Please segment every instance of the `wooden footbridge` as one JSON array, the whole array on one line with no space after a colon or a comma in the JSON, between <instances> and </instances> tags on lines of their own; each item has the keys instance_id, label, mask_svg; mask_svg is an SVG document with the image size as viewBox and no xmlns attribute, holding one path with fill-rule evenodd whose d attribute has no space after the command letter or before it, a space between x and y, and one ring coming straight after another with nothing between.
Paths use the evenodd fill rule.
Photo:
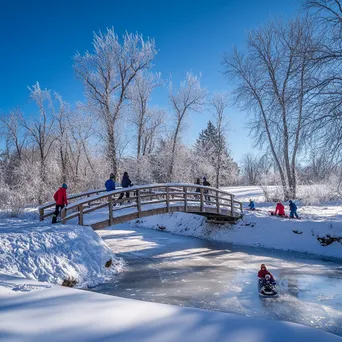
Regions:
<instances>
[{"instance_id":1,"label":"wooden footbridge","mask_svg":"<svg viewBox=\"0 0 342 342\"><path fill-rule=\"evenodd\" d=\"M211 221L217 223L234 222L243 216L242 202L234 200L234 195L228 192L211 187L193 184L173 183L162 183L124 188L109 192L102 190L95 190L75 195L68 196L69 205L61 211L61 220L64 224L68 222L77 223L81 225L91 225L93 229L98 229L148 216L176 212L182 212L201 215L206 217ZM53 215L55 205L54 201L38 207L41 221L48 217ZM125 197L120 199L120 195Z\"/></svg>"}]
</instances>

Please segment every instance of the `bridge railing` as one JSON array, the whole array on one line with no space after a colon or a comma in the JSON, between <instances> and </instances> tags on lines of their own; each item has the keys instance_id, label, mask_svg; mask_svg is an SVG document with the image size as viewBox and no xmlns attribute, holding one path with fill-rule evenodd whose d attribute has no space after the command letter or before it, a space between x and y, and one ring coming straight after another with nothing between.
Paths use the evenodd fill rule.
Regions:
<instances>
[{"instance_id":1,"label":"bridge railing","mask_svg":"<svg viewBox=\"0 0 342 342\"><path fill-rule=\"evenodd\" d=\"M84 216L99 209L108 208L108 224L112 225L115 218L126 216L126 220L142 217L144 212L155 210L159 210L163 208L165 212L178 211L204 213L209 212L213 214L225 215L234 218L240 218L243 214L242 202L234 200L234 195L228 192L214 188L195 184L169 183L163 184L153 184L120 189L110 192L106 192L80 199L69 204L61 213L62 222L64 223L77 217L80 225L84 225ZM125 197L128 192L129 198Z\"/></svg>"},{"instance_id":2,"label":"bridge railing","mask_svg":"<svg viewBox=\"0 0 342 342\"><path fill-rule=\"evenodd\" d=\"M105 189L98 189L96 190L91 190L86 192L78 193L80 194L75 194L68 196L68 199L69 205L73 203L77 200L78 201L81 199L88 198L94 195L102 194L103 193L107 193ZM38 208L39 210L40 221L42 221L46 218L53 215L55 206L55 202L49 202L42 205Z\"/></svg>"}]
</instances>

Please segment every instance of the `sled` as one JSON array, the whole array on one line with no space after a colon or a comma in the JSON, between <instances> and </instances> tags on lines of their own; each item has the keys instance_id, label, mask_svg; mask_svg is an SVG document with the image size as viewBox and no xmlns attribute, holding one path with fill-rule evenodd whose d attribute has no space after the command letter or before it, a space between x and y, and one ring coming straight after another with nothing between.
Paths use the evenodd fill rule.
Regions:
<instances>
[{"instance_id":1,"label":"sled","mask_svg":"<svg viewBox=\"0 0 342 342\"><path fill-rule=\"evenodd\" d=\"M272 217L273 216L281 218L289 218L289 216L285 214L285 215L274 214L276 213L273 211L269 211L269 213Z\"/></svg>"},{"instance_id":2,"label":"sled","mask_svg":"<svg viewBox=\"0 0 342 342\"><path fill-rule=\"evenodd\" d=\"M259 296L262 298L275 298L279 297L279 293L275 284L272 284L271 282L264 280L258 280L258 286Z\"/></svg>"}]
</instances>

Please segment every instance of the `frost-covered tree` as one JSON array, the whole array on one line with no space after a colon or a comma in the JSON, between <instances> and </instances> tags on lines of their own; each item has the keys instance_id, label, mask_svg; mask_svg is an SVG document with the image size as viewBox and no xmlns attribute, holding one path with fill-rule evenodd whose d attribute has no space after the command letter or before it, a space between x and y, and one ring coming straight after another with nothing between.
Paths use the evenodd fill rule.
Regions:
<instances>
[{"instance_id":1,"label":"frost-covered tree","mask_svg":"<svg viewBox=\"0 0 342 342\"><path fill-rule=\"evenodd\" d=\"M315 59L320 43L315 38L313 22L306 18L298 18L287 22L275 21L262 28L250 32L247 41L247 49L243 52L238 52L236 48L232 55L225 55L223 62L227 74L237 85L235 92L235 101L250 114L249 127L257 145L269 148L271 154L280 176L285 198L292 198L296 197L297 183L296 169L299 155L305 144L305 140L310 133L310 127L306 124L310 119L311 112L309 105L316 94L318 66Z\"/></svg>"},{"instance_id":2,"label":"frost-covered tree","mask_svg":"<svg viewBox=\"0 0 342 342\"><path fill-rule=\"evenodd\" d=\"M151 117L153 113L148 106L148 102L150 99L153 90L157 87L161 85L161 76L159 73L155 74L148 72L140 72L136 77L128 92L128 96L131 101L131 106L132 116L131 120L136 129L136 137L137 141L136 152L138 159L143 153L143 143L146 133L148 124L152 119Z\"/></svg>"},{"instance_id":3,"label":"frost-covered tree","mask_svg":"<svg viewBox=\"0 0 342 342\"><path fill-rule=\"evenodd\" d=\"M144 166L143 165L147 166L147 164L142 162L143 161L141 157L152 151L155 137L154 136L158 128L162 122L162 112L160 111L151 109L148 104L153 90L157 87L161 85L161 75L158 73L154 74L150 72L140 72L136 77L133 84L129 87L128 96L131 102L130 108L132 117L130 118L135 129L136 141L136 170L137 168L136 182L139 184L146 176L140 178L140 173ZM145 162L148 159L143 158Z\"/></svg>"},{"instance_id":4,"label":"frost-covered tree","mask_svg":"<svg viewBox=\"0 0 342 342\"><path fill-rule=\"evenodd\" d=\"M205 101L206 95L206 89L202 88L200 82L200 78L190 73L187 73L185 79L181 83L179 89L175 90L174 89L171 82L169 86L169 100L172 107L172 112L174 120L172 130L171 151L168 175L168 180L171 181L174 177L174 171L177 155L177 147L180 142L180 137L181 133L184 128L184 124L187 117L190 112L200 112Z\"/></svg>"},{"instance_id":5,"label":"frost-covered tree","mask_svg":"<svg viewBox=\"0 0 342 342\"><path fill-rule=\"evenodd\" d=\"M42 203L45 198L45 194L47 179L47 162L53 145L55 140L55 133L56 113L54 107L51 91L46 89L41 89L38 82L30 88L30 96L35 102L38 109L38 113L33 115L29 119L21 115L21 124L27 131L31 140L33 149L37 149L37 154L39 162L39 175L40 181L38 185L39 190L38 195L38 203Z\"/></svg>"},{"instance_id":6,"label":"frost-covered tree","mask_svg":"<svg viewBox=\"0 0 342 342\"><path fill-rule=\"evenodd\" d=\"M77 76L83 81L87 97L92 106L96 108L95 112L102 122L105 133L107 152L107 157L113 172L117 174L118 166L118 143L117 139L121 132L118 128L118 122L122 114L122 109L125 104L129 87L140 72L151 68L156 52L154 40L150 39L145 39L139 34L124 33L121 41L112 27L104 33L94 34L93 43L94 52L87 52L83 55L77 53L74 57L74 66Z\"/></svg>"},{"instance_id":7,"label":"frost-covered tree","mask_svg":"<svg viewBox=\"0 0 342 342\"><path fill-rule=\"evenodd\" d=\"M19 161L23 159L24 155L23 151L27 143L27 131L22 128L21 121L22 113L19 107L14 110L10 111L8 115L0 116L0 133L4 138L7 143L7 146L9 150L14 152L17 157Z\"/></svg>"},{"instance_id":8,"label":"frost-covered tree","mask_svg":"<svg viewBox=\"0 0 342 342\"><path fill-rule=\"evenodd\" d=\"M312 103L311 108L311 114L309 123L312 127L312 134L315 138L316 149L325 154L335 163L342 165L342 112L341 108L342 102L342 81L341 77L342 69L342 1L338 0L304 0L305 7L315 14L314 18L315 22L316 31L320 38L321 45L314 61L319 65L320 71L316 76L319 80L318 95Z\"/></svg>"}]
</instances>

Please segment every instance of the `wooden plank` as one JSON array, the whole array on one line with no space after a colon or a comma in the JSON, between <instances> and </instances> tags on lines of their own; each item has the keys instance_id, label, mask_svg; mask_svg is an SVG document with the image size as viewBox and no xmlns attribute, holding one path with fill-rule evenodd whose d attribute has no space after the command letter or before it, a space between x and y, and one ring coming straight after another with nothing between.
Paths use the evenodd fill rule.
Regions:
<instances>
[{"instance_id":1,"label":"wooden plank","mask_svg":"<svg viewBox=\"0 0 342 342\"><path fill-rule=\"evenodd\" d=\"M141 204L140 189L138 189L137 192L137 206L138 216L140 219L141 215L140 217L141 211Z\"/></svg>"},{"instance_id":2,"label":"wooden plank","mask_svg":"<svg viewBox=\"0 0 342 342\"><path fill-rule=\"evenodd\" d=\"M187 212L187 187L183 187L184 195L184 212Z\"/></svg>"},{"instance_id":3,"label":"wooden plank","mask_svg":"<svg viewBox=\"0 0 342 342\"><path fill-rule=\"evenodd\" d=\"M109 225L111 226L113 223L113 198L111 194L109 197L108 203L109 209Z\"/></svg>"},{"instance_id":4,"label":"wooden plank","mask_svg":"<svg viewBox=\"0 0 342 342\"><path fill-rule=\"evenodd\" d=\"M83 206L81 203L78 208L79 210L78 223L79 225L83 225L84 220L83 219Z\"/></svg>"},{"instance_id":5,"label":"wooden plank","mask_svg":"<svg viewBox=\"0 0 342 342\"><path fill-rule=\"evenodd\" d=\"M235 213L234 210L234 198L235 197L231 196L231 215L233 218Z\"/></svg>"},{"instance_id":6,"label":"wooden plank","mask_svg":"<svg viewBox=\"0 0 342 342\"><path fill-rule=\"evenodd\" d=\"M99 222L92 224L91 223L91 227L95 230L102 229L107 227L110 226L109 221L110 220L106 220L104 221Z\"/></svg>"},{"instance_id":7,"label":"wooden plank","mask_svg":"<svg viewBox=\"0 0 342 342\"><path fill-rule=\"evenodd\" d=\"M164 208L159 208L147 210L142 210L140 213L136 212L125 215L120 216L113 219L113 225L130 221L136 219L148 216L159 215L168 212L166 207L162 207ZM201 215L218 219L223 220L227 222L231 222L236 220L236 218L227 215L217 214L216 212L216 208L206 208L207 212L203 213L198 211L200 207L191 207L187 207L187 213L201 214ZM91 225L93 229L99 229L103 228L108 227L110 223L109 220L106 220L101 222L95 223ZM179 206L169 206L169 212L184 212L185 208L182 204ZM226 210L226 213L230 214L230 211Z\"/></svg>"},{"instance_id":8,"label":"wooden plank","mask_svg":"<svg viewBox=\"0 0 342 342\"><path fill-rule=\"evenodd\" d=\"M203 191L204 192L203 188L200 188L200 211L203 212L204 212L204 195Z\"/></svg>"},{"instance_id":9,"label":"wooden plank","mask_svg":"<svg viewBox=\"0 0 342 342\"><path fill-rule=\"evenodd\" d=\"M44 208L39 208L39 211L40 221L43 221L44 219Z\"/></svg>"},{"instance_id":10,"label":"wooden plank","mask_svg":"<svg viewBox=\"0 0 342 342\"><path fill-rule=\"evenodd\" d=\"M43 219L43 220L48 217L53 215L55 211L50 211L52 212L46 213L44 214Z\"/></svg>"},{"instance_id":11,"label":"wooden plank","mask_svg":"<svg viewBox=\"0 0 342 342\"><path fill-rule=\"evenodd\" d=\"M220 209L219 196L219 192L216 192L216 205L217 213L219 214L220 213Z\"/></svg>"},{"instance_id":12,"label":"wooden plank","mask_svg":"<svg viewBox=\"0 0 342 342\"><path fill-rule=\"evenodd\" d=\"M169 189L170 188L166 187L166 204L167 212L170 212L170 198Z\"/></svg>"},{"instance_id":13,"label":"wooden plank","mask_svg":"<svg viewBox=\"0 0 342 342\"><path fill-rule=\"evenodd\" d=\"M63 208L61 211L61 222L64 224L66 224L66 208Z\"/></svg>"},{"instance_id":14,"label":"wooden plank","mask_svg":"<svg viewBox=\"0 0 342 342\"><path fill-rule=\"evenodd\" d=\"M66 221L70 220L74 218L78 217L79 213L77 212L75 212L71 214L66 216L65 219L65 224L66 222Z\"/></svg>"},{"instance_id":15,"label":"wooden plank","mask_svg":"<svg viewBox=\"0 0 342 342\"><path fill-rule=\"evenodd\" d=\"M101 209L108 206L108 203L104 203L100 204L96 206L91 207L86 209L84 209L84 213L86 214L90 212L97 211L95 210Z\"/></svg>"}]
</instances>

